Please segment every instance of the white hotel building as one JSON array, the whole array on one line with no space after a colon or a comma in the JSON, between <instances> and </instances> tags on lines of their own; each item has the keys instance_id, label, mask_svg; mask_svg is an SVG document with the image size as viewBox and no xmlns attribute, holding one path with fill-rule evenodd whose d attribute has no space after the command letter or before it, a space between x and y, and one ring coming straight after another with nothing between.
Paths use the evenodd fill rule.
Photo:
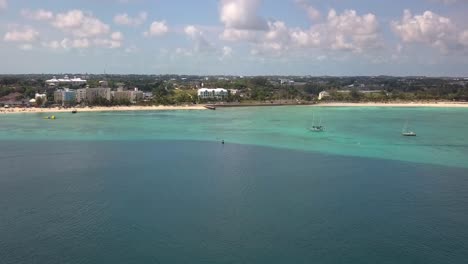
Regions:
<instances>
[{"instance_id":1,"label":"white hotel building","mask_svg":"<svg viewBox=\"0 0 468 264\"><path fill-rule=\"evenodd\" d=\"M228 92L226 89L220 88L203 88L198 90L198 97L201 99L223 99L227 97L228 96Z\"/></svg>"},{"instance_id":2,"label":"white hotel building","mask_svg":"<svg viewBox=\"0 0 468 264\"><path fill-rule=\"evenodd\" d=\"M46 84L50 86L67 85L71 84L73 86L78 86L83 85L87 83L87 81L80 78L75 77L70 79L66 74L63 79L57 79L55 76L51 79L46 81Z\"/></svg>"}]
</instances>

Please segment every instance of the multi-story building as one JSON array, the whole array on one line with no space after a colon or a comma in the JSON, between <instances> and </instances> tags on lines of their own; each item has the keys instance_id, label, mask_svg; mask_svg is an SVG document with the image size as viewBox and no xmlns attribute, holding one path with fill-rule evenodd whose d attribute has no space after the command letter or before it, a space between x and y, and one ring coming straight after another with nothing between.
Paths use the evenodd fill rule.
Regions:
<instances>
[{"instance_id":1,"label":"multi-story building","mask_svg":"<svg viewBox=\"0 0 468 264\"><path fill-rule=\"evenodd\" d=\"M125 91L122 89L118 89L117 91L113 91L112 94L113 100L119 102L127 101L131 103L136 103L139 101L143 100L144 96L144 93L136 88L134 89L136 90L129 90Z\"/></svg>"},{"instance_id":2,"label":"multi-story building","mask_svg":"<svg viewBox=\"0 0 468 264\"><path fill-rule=\"evenodd\" d=\"M87 88L86 93L86 100L88 103L92 103L97 100L101 99L105 99L109 101L111 100L111 89L109 88Z\"/></svg>"},{"instance_id":3,"label":"multi-story building","mask_svg":"<svg viewBox=\"0 0 468 264\"><path fill-rule=\"evenodd\" d=\"M65 90L58 90L54 92L54 99L55 103L64 105L68 105L72 104L76 102L76 95L77 95L76 91L67 89L63 89Z\"/></svg>"},{"instance_id":4,"label":"multi-story building","mask_svg":"<svg viewBox=\"0 0 468 264\"><path fill-rule=\"evenodd\" d=\"M97 100L104 99L108 101L112 100L111 99L111 89L109 88L86 88L82 89L78 89L76 92L76 102L79 103L86 103L91 104Z\"/></svg>"},{"instance_id":5,"label":"multi-story building","mask_svg":"<svg viewBox=\"0 0 468 264\"><path fill-rule=\"evenodd\" d=\"M82 89L78 89L76 92L76 102L79 103L84 103L86 100L86 96L88 88L84 88Z\"/></svg>"},{"instance_id":6,"label":"multi-story building","mask_svg":"<svg viewBox=\"0 0 468 264\"><path fill-rule=\"evenodd\" d=\"M198 97L201 99L223 99L227 97L228 96L228 92L226 89L220 88L203 88L198 90Z\"/></svg>"}]
</instances>

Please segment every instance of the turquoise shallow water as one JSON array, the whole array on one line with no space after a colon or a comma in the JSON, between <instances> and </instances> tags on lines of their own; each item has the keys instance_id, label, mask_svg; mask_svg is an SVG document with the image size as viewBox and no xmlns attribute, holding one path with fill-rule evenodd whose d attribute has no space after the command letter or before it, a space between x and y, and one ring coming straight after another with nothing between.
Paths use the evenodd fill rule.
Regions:
<instances>
[{"instance_id":1,"label":"turquoise shallow water","mask_svg":"<svg viewBox=\"0 0 468 264\"><path fill-rule=\"evenodd\" d=\"M47 114L24 114L0 116L0 140L52 141L61 140L97 141L108 140L191 140L214 141L224 140L233 143L248 144L343 155L386 159L462 167L468 167L468 123L466 119L468 115L468 109L412 108L398 108L344 107L340 108L318 107L288 107L256 108L223 109L211 111L128 112L96 113L81 113L74 115L67 113L57 114L59 120L51 121L41 119ZM327 128L327 133L310 133L307 128L311 125L314 114L317 119L322 119ZM417 138L403 138L400 133L407 119L412 127L418 134Z\"/></svg>"}]
</instances>

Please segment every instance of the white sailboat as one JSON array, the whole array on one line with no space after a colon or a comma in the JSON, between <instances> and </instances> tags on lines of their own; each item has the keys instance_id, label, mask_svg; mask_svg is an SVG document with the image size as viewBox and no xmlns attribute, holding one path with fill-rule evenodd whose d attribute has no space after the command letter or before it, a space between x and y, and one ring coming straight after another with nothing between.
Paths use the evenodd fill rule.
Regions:
<instances>
[{"instance_id":1,"label":"white sailboat","mask_svg":"<svg viewBox=\"0 0 468 264\"><path fill-rule=\"evenodd\" d=\"M322 125L322 121L321 118L318 124L315 123L315 115L313 115L313 121L312 125L309 129L310 131L315 132L323 132L325 131L325 127Z\"/></svg>"},{"instance_id":2,"label":"white sailboat","mask_svg":"<svg viewBox=\"0 0 468 264\"><path fill-rule=\"evenodd\" d=\"M410 130L408 127L408 121L407 121L404 126L402 132L402 136L413 137L417 136L415 132Z\"/></svg>"}]
</instances>

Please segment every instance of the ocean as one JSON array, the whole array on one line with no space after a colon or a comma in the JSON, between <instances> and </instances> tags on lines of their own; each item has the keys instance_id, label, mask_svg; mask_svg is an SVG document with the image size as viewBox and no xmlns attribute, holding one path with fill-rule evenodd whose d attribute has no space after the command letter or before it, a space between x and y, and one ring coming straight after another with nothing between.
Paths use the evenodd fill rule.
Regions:
<instances>
[{"instance_id":1,"label":"ocean","mask_svg":"<svg viewBox=\"0 0 468 264\"><path fill-rule=\"evenodd\" d=\"M468 134L467 109L399 108L254 107L205 111L131 112L57 114L58 120L43 120L44 114L0 115L0 263L296 263L465 263L468 258ZM321 120L328 131L314 134L308 130L314 120ZM413 138L401 137L401 131L406 121L419 136Z\"/></svg>"}]
</instances>

